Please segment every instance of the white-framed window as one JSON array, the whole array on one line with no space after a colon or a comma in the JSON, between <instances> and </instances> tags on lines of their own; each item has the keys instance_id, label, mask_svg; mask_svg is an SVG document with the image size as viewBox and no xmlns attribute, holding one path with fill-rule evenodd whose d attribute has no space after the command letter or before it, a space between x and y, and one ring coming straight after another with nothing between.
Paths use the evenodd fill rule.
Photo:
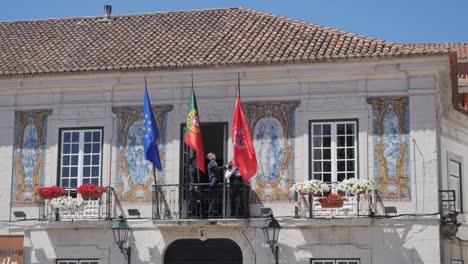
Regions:
<instances>
[{"instance_id":1,"label":"white-framed window","mask_svg":"<svg viewBox=\"0 0 468 264\"><path fill-rule=\"evenodd\" d=\"M71 191L75 190L81 185L85 183L92 183L100 186L101 176L102 154L103 128L87 128L85 129L62 129L60 132L60 152L59 185Z\"/></svg>"},{"instance_id":2,"label":"white-framed window","mask_svg":"<svg viewBox=\"0 0 468 264\"><path fill-rule=\"evenodd\" d=\"M99 261L95 259L89 260L72 259L68 260L64 259L66 260L57 260L57 264L99 264Z\"/></svg>"},{"instance_id":3,"label":"white-framed window","mask_svg":"<svg viewBox=\"0 0 468 264\"><path fill-rule=\"evenodd\" d=\"M449 158L449 174L448 189L450 190L454 190L455 192L455 210L459 212L460 212L462 207L461 198L461 191L462 163L458 160L454 160L456 159Z\"/></svg>"},{"instance_id":4,"label":"white-framed window","mask_svg":"<svg viewBox=\"0 0 468 264\"><path fill-rule=\"evenodd\" d=\"M311 262L311 264L360 264L360 260L358 259L312 259Z\"/></svg>"},{"instance_id":5,"label":"white-framed window","mask_svg":"<svg viewBox=\"0 0 468 264\"><path fill-rule=\"evenodd\" d=\"M357 171L357 121L310 121L310 131L311 153L310 157L311 171L311 178L321 180L325 182L339 182L345 179L356 177Z\"/></svg>"}]
</instances>

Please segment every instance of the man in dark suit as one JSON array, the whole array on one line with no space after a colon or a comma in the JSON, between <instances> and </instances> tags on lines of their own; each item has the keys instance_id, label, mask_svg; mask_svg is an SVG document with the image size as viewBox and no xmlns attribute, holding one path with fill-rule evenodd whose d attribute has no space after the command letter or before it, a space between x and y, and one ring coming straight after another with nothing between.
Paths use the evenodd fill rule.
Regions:
<instances>
[{"instance_id":1,"label":"man in dark suit","mask_svg":"<svg viewBox=\"0 0 468 264\"><path fill-rule=\"evenodd\" d=\"M188 192L189 200L188 211L189 209L188 216L191 217L196 217L198 212L197 207L197 203L196 202L198 194L196 193L200 190L198 190L198 186L195 186L195 184L199 183L199 172L197 166L197 159L196 157L192 157L191 159L190 157L190 165L188 171Z\"/></svg>"},{"instance_id":2,"label":"man in dark suit","mask_svg":"<svg viewBox=\"0 0 468 264\"><path fill-rule=\"evenodd\" d=\"M225 176L226 180L229 184L230 204L230 212L229 216L234 217L238 217L244 215L243 204L242 187L243 181L239 169L234 165L226 171Z\"/></svg>"},{"instance_id":3,"label":"man in dark suit","mask_svg":"<svg viewBox=\"0 0 468 264\"><path fill-rule=\"evenodd\" d=\"M210 188L209 189L209 202L208 217L213 217L215 199L216 197L216 193L217 185L219 181L219 173L223 172L225 170L229 167L232 166L232 161L229 161L227 165L223 166L219 166L216 161L216 155L213 153L209 153L207 156L208 160L209 160L207 172L208 172Z\"/></svg>"}]
</instances>

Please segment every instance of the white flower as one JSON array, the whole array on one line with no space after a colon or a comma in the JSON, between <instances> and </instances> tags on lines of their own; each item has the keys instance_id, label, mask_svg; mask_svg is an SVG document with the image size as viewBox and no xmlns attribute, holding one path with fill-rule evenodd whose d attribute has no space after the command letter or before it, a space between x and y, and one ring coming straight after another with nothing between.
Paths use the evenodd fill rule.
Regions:
<instances>
[{"instance_id":1,"label":"white flower","mask_svg":"<svg viewBox=\"0 0 468 264\"><path fill-rule=\"evenodd\" d=\"M75 198L68 196L64 196L56 198L55 198L51 200L50 204L54 209L58 209L63 212L74 213L78 212L84 208L84 202L82 198Z\"/></svg>"},{"instance_id":2,"label":"white flower","mask_svg":"<svg viewBox=\"0 0 468 264\"><path fill-rule=\"evenodd\" d=\"M292 192L311 193L318 193L329 192L329 185L319 180L312 179L304 183L295 183L291 189Z\"/></svg>"},{"instance_id":3,"label":"white flower","mask_svg":"<svg viewBox=\"0 0 468 264\"><path fill-rule=\"evenodd\" d=\"M359 194L357 193L371 194L371 193L373 189L373 184L371 181L363 179L349 178L351 179L346 179L341 182L337 185L337 189L344 192L348 194Z\"/></svg>"}]
</instances>

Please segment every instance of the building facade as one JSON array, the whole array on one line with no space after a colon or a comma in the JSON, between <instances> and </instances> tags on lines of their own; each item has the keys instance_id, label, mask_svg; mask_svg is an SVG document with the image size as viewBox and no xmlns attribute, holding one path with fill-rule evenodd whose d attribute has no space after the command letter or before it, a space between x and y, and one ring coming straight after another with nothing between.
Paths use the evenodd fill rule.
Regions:
<instances>
[{"instance_id":1,"label":"building facade","mask_svg":"<svg viewBox=\"0 0 468 264\"><path fill-rule=\"evenodd\" d=\"M21 254L25 263L128 263L114 239L111 227L113 221L122 214L131 229L127 245L131 248L130 263L275 263L274 255L267 243L262 229L267 211L271 211L281 226L278 243L278 263L352 264L381 263L456 263L464 257L453 252L461 242L443 228L462 222L466 197L462 193L462 178L466 173L468 117L458 103L457 54L449 49L427 49L396 44L242 8L223 9L134 15L0 23L0 95L1 137L0 160L3 170L0 205L3 224L0 238L8 241L13 235L24 241L20 253L5 245L5 259ZM225 183L220 184L215 218L206 218L207 189L201 174L196 216L190 213L187 188L187 164L192 154L183 141L192 77L197 97L205 152L216 152L219 164L225 164L232 156L231 128L237 87L239 80L243 108L254 144L259 168L256 176L241 191L243 209L231 217L230 191ZM316 178L328 183L335 193L336 183L348 178L370 179L376 186L371 195L349 196L342 208L322 208L314 197L290 191L293 184ZM87 182L110 187L100 199L85 199L79 210L58 210L35 194L38 187L57 185L67 188L66 195L76 197L76 188ZM143 94L145 76L159 129L159 149L163 170L153 175L152 165L143 158ZM457 234L465 233L463 224Z\"/></svg>"}]
</instances>

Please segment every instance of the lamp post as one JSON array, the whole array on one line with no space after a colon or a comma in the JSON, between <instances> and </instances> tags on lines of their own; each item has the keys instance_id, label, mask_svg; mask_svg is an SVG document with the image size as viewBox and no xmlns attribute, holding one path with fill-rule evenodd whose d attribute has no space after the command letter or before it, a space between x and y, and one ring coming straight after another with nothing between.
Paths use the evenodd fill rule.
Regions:
<instances>
[{"instance_id":1,"label":"lamp post","mask_svg":"<svg viewBox=\"0 0 468 264\"><path fill-rule=\"evenodd\" d=\"M126 218L125 220L121 214L118 219L114 219L112 225L111 229L112 229L115 242L118 244L119 248L124 255L128 262L126 263L130 264L131 251L131 247L130 246L126 246L124 245L127 241L130 228L127 223Z\"/></svg>"},{"instance_id":2,"label":"lamp post","mask_svg":"<svg viewBox=\"0 0 468 264\"><path fill-rule=\"evenodd\" d=\"M278 221L275 219L272 213L271 213L265 221L264 226L260 229L262 229L265 237L265 241L268 243L273 254L276 262L274 263L278 264L278 252L279 248L277 244L279 235L279 232L281 228Z\"/></svg>"}]
</instances>

